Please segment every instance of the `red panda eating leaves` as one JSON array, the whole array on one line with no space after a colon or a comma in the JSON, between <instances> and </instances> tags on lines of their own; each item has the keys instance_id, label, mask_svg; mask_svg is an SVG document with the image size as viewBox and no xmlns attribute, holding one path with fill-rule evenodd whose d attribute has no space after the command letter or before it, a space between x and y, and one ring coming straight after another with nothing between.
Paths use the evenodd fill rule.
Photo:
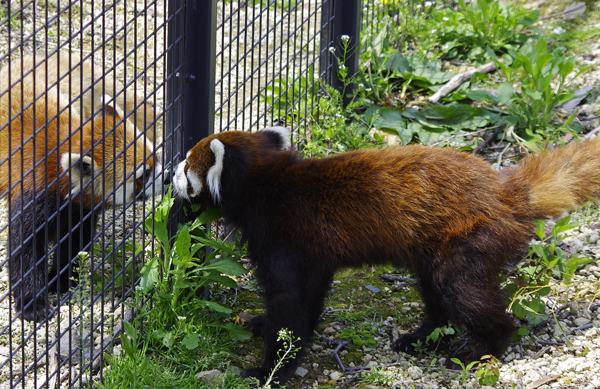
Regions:
<instances>
[{"instance_id":1,"label":"red panda eating leaves","mask_svg":"<svg viewBox=\"0 0 600 389\"><path fill-rule=\"evenodd\" d=\"M7 246L10 285L16 310L27 321L41 321L52 315L47 299L47 291L68 292L69 278L77 275L72 266L74 258L92 242L96 221L104 206L127 204L137 198L162 194L167 180L151 142L126 119L120 108L110 96L104 96L104 105L92 119L84 121L75 106L68 104L73 99L59 90L56 70L46 68L57 62L35 61L33 56L26 56L12 61L0 70L0 197L8 196L9 235ZM48 272L49 242L56 244L54 261Z\"/></svg>"},{"instance_id":2,"label":"red panda eating leaves","mask_svg":"<svg viewBox=\"0 0 600 389\"><path fill-rule=\"evenodd\" d=\"M265 357L262 366L245 370L243 376L257 378L262 384L278 362L278 331L283 328L291 330L301 350L298 357L307 349L336 270L341 268L389 264L410 269L418 276L420 290L425 306L425 318L418 329L397 339L393 345L396 351L412 352L417 341L423 341L436 328L452 322L460 326L470 341L471 349L455 356L466 364L487 354L500 357L508 347L514 325L506 310L507 301L499 286L508 269L521 260L534 233L533 218L557 217L576 208L587 200L595 200L600 192L600 138L574 143L545 154L525 158L518 166L496 171L480 157L450 149L416 145L350 152L319 159L304 159L288 148L290 133L283 127L272 127L256 133L225 132L207 137L194 146L177 168L173 180L174 193L180 198L220 207L225 221L240 229L258 280L264 291L266 313L251 320L251 330L265 337ZM274 380L282 384L293 375L299 360L293 359L276 372ZM452 368L457 367L449 356L445 363Z\"/></svg>"}]
</instances>

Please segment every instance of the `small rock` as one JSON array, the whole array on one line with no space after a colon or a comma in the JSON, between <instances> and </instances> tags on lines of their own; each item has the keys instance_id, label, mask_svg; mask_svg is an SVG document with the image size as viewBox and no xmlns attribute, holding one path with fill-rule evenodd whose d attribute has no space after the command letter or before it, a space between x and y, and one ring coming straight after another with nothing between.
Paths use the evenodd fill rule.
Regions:
<instances>
[{"instance_id":1,"label":"small rock","mask_svg":"<svg viewBox=\"0 0 600 389\"><path fill-rule=\"evenodd\" d=\"M578 317L580 312L578 303L574 301L570 303L569 307L571 315L575 316L573 317Z\"/></svg>"},{"instance_id":2,"label":"small rock","mask_svg":"<svg viewBox=\"0 0 600 389\"><path fill-rule=\"evenodd\" d=\"M342 373L338 372L339 371L335 371L331 373L330 372L329 376L331 380L337 381L342 377Z\"/></svg>"},{"instance_id":3,"label":"small rock","mask_svg":"<svg viewBox=\"0 0 600 389\"><path fill-rule=\"evenodd\" d=\"M366 289L376 294L379 293L380 293L380 289L377 288L371 285L367 285L363 287L367 288Z\"/></svg>"},{"instance_id":4,"label":"small rock","mask_svg":"<svg viewBox=\"0 0 600 389\"><path fill-rule=\"evenodd\" d=\"M308 370L301 367L298 367L296 370L295 375L302 377L305 377L308 372Z\"/></svg>"},{"instance_id":5,"label":"small rock","mask_svg":"<svg viewBox=\"0 0 600 389\"><path fill-rule=\"evenodd\" d=\"M423 377L423 373L421 369L419 367L415 366L412 366L408 368L407 371L409 375L413 380L417 380Z\"/></svg>"},{"instance_id":6,"label":"small rock","mask_svg":"<svg viewBox=\"0 0 600 389\"><path fill-rule=\"evenodd\" d=\"M195 377L197 381L202 381L206 383L209 383L221 377L221 373L219 370L215 369L214 370L206 371L197 373Z\"/></svg>"},{"instance_id":7,"label":"small rock","mask_svg":"<svg viewBox=\"0 0 600 389\"><path fill-rule=\"evenodd\" d=\"M575 327L579 327L587 324L590 323L590 320L584 317L579 317L574 320L574 323Z\"/></svg>"}]
</instances>

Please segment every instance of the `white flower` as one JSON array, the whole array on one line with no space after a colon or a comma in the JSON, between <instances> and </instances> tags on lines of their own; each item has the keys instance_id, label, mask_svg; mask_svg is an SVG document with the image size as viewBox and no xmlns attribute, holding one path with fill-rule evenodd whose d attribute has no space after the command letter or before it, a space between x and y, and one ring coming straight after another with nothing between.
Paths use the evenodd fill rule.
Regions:
<instances>
[{"instance_id":1,"label":"white flower","mask_svg":"<svg viewBox=\"0 0 600 389\"><path fill-rule=\"evenodd\" d=\"M357 85L361 88L364 88L364 84L361 83Z\"/></svg>"},{"instance_id":2,"label":"white flower","mask_svg":"<svg viewBox=\"0 0 600 389\"><path fill-rule=\"evenodd\" d=\"M432 2L430 1L426 1L424 4L425 7L428 7L432 5Z\"/></svg>"},{"instance_id":3,"label":"white flower","mask_svg":"<svg viewBox=\"0 0 600 389\"><path fill-rule=\"evenodd\" d=\"M563 27L559 26L557 27L552 30L554 34L562 34L566 32L566 31Z\"/></svg>"},{"instance_id":4,"label":"white flower","mask_svg":"<svg viewBox=\"0 0 600 389\"><path fill-rule=\"evenodd\" d=\"M329 52L334 53L335 53L335 47L329 47Z\"/></svg>"},{"instance_id":5,"label":"white flower","mask_svg":"<svg viewBox=\"0 0 600 389\"><path fill-rule=\"evenodd\" d=\"M441 19L444 21L448 21L450 19L446 16L445 16Z\"/></svg>"},{"instance_id":6,"label":"white flower","mask_svg":"<svg viewBox=\"0 0 600 389\"><path fill-rule=\"evenodd\" d=\"M336 113L335 116L339 118L340 117L342 117L342 115L338 113Z\"/></svg>"},{"instance_id":7,"label":"white flower","mask_svg":"<svg viewBox=\"0 0 600 389\"><path fill-rule=\"evenodd\" d=\"M420 9L422 7L421 4L417 4L416 7L418 9Z\"/></svg>"},{"instance_id":8,"label":"white flower","mask_svg":"<svg viewBox=\"0 0 600 389\"><path fill-rule=\"evenodd\" d=\"M369 92L373 89L371 88L366 88L365 90L368 92Z\"/></svg>"},{"instance_id":9,"label":"white flower","mask_svg":"<svg viewBox=\"0 0 600 389\"><path fill-rule=\"evenodd\" d=\"M177 316L178 320L184 320L187 318L184 316L178 316L178 318Z\"/></svg>"},{"instance_id":10,"label":"white flower","mask_svg":"<svg viewBox=\"0 0 600 389\"><path fill-rule=\"evenodd\" d=\"M339 67L340 70L342 70L346 69L346 66L344 64L340 64Z\"/></svg>"},{"instance_id":11,"label":"white flower","mask_svg":"<svg viewBox=\"0 0 600 389\"><path fill-rule=\"evenodd\" d=\"M435 34L437 31L437 29L433 29L432 31L431 29L431 34Z\"/></svg>"},{"instance_id":12,"label":"white flower","mask_svg":"<svg viewBox=\"0 0 600 389\"><path fill-rule=\"evenodd\" d=\"M444 44L442 47L443 50L447 50L449 46L447 45L449 44Z\"/></svg>"},{"instance_id":13,"label":"white flower","mask_svg":"<svg viewBox=\"0 0 600 389\"><path fill-rule=\"evenodd\" d=\"M367 12L368 10L367 6L366 8L365 6L363 9L363 12Z\"/></svg>"},{"instance_id":14,"label":"white flower","mask_svg":"<svg viewBox=\"0 0 600 389\"><path fill-rule=\"evenodd\" d=\"M347 35L342 35L341 38L342 41L346 42L350 40L350 37Z\"/></svg>"}]
</instances>

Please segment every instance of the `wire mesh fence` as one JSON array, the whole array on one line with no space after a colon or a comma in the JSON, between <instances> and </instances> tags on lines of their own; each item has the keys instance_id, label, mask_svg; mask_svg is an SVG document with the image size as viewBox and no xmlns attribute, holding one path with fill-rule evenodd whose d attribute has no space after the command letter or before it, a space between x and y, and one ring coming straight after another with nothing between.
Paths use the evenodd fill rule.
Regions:
<instances>
[{"instance_id":1,"label":"wire mesh fence","mask_svg":"<svg viewBox=\"0 0 600 389\"><path fill-rule=\"evenodd\" d=\"M147 257L158 250L144 224L169 183L171 167L184 158L186 150L207 133L234 130L253 131L272 124L284 125L299 133L309 129L318 108L319 82L334 80L336 62L328 50L346 30L337 28L344 2L329 0L215 1L155 0L125 1L63 0L27 1L0 0L0 266L0 388L45 388L90 386L103 375L104 353L111 353L125 322L133 320L135 311L131 304L140 269ZM208 56L185 48L199 39L207 39ZM208 27L194 20L203 6L209 6ZM205 28L209 35L198 36L197 28ZM201 65L191 61L200 56ZM360 11L360 2L351 2ZM203 73L194 73L199 65Z\"/></svg>"}]
</instances>

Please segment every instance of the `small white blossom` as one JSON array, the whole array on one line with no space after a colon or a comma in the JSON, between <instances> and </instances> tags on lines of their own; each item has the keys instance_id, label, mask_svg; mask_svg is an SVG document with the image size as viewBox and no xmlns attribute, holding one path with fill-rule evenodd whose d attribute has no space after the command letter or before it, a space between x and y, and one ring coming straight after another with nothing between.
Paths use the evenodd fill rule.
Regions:
<instances>
[{"instance_id":1,"label":"small white blossom","mask_svg":"<svg viewBox=\"0 0 600 389\"><path fill-rule=\"evenodd\" d=\"M337 113L334 115L339 118L343 117L341 114Z\"/></svg>"},{"instance_id":2,"label":"small white blossom","mask_svg":"<svg viewBox=\"0 0 600 389\"><path fill-rule=\"evenodd\" d=\"M557 27L552 30L554 34L560 34L558 35L565 33L566 31L563 27L559 26Z\"/></svg>"},{"instance_id":3,"label":"small white blossom","mask_svg":"<svg viewBox=\"0 0 600 389\"><path fill-rule=\"evenodd\" d=\"M450 19L446 16L445 16L441 19L444 21L448 21Z\"/></svg>"},{"instance_id":4,"label":"small white blossom","mask_svg":"<svg viewBox=\"0 0 600 389\"><path fill-rule=\"evenodd\" d=\"M364 84L361 83L357 85L361 88L364 88Z\"/></svg>"},{"instance_id":5,"label":"small white blossom","mask_svg":"<svg viewBox=\"0 0 600 389\"><path fill-rule=\"evenodd\" d=\"M433 29L432 31L431 29L431 34L435 34L437 31L437 29Z\"/></svg>"},{"instance_id":6,"label":"small white blossom","mask_svg":"<svg viewBox=\"0 0 600 389\"><path fill-rule=\"evenodd\" d=\"M342 70L346 69L346 66L344 64L340 64L339 67L340 70Z\"/></svg>"},{"instance_id":7,"label":"small white blossom","mask_svg":"<svg viewBox=\"0 0 600 389\"><path fill-rule=\"evenodd\" d=\"M178 320L185 320L186 318L186 316L177 316Z\"/></svg>"},{"instance_id":8,"label":"small white blossom","mask_svg":"<svg viewBox=\"0 0 600 389\"><path fill-rule=\"evenodd\" d=\"M363 9L363 12L367 12L368 10L367 6L366 8L365 6Z\"/></svg>"},{"instance_id":9,"label":"small white blossom","mask_svg":"<svg viewBox=\"0 0 600 389\"><path fill-rule=\"evenodd\" d=\"M428 7L432 5L432 2L430 1L426 1L424 4L425 7Z\"/></svg>"},{"instance_id":10,"label":"small white blossom","mask_svg":"<svg viewBox=\"0 0 600 389\"><path fill-rule=\"evenodd\" d=\"M369 92L373 89L371 88L366 88L365 90L368 92Z\"/></svg>"},{"instance_id":11,"label":"small white blossom","mask_svg":"<svg viewBox=\"0 0 600 389\"><path fill-rule=\"evenodd\" d=\"M335 47L330 47L328 48L329 52L334 53L335 53Z\"/></svg>"},{"instance_id":12,"label":"small white blossom","mask_svg":"<svg viewBox=\"0 0 600 389\"><path fill-rule=\"evenodd\" d=\"M343 35L339 38L345 42L348 42L350 39L351 38L347 35Z\"/></svg>"},{"instance_id":13,"label":"small white blossom","mask_svg":"<svg viewBox=\"0 0 600 389\"><path fill-rule=\"evenodd\" d=\"M447 50L449 46L447 45L449 44L444 44L442 47L443 50Z\"/></svg>"},{"instance_id":14,"label":"small white blossom","mask_svg":"<svg viewBox=\"0 0 600 389\"><path fill-rule=\"evenodd\" d=\"M418 9L420 9L422 7L421 4L417 4L416 7Z\"/></svg>"}]
</instances>

